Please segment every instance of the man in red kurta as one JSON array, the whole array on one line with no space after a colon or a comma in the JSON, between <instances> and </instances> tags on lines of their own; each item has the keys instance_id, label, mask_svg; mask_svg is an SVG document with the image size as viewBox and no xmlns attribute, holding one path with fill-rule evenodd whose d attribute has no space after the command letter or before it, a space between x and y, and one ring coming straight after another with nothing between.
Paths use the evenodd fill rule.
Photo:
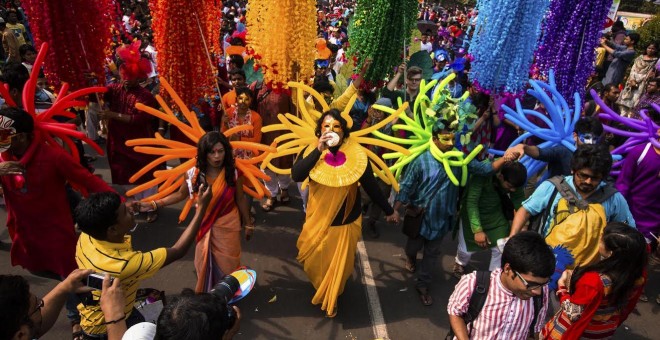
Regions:
<instances>
[{"instance_id":1,"label":"man in red kurta","mask_svg":"<svg viewBox=\"0 0 660 340\"><path fill-rule=\"evenodd\" d=\"M151 69L151 62L139 54L139 41L131 45L124 46L116 50L121 59L120 70L121 83L109 85L108 90L104 95L105 109L99 113L99 118L107 120L108 133L106 146L113 184L126 186L136 184L141 184L153 179L153 171L161 169L157 167L134 183L129 183L129 178L158 157L135 152L132 147L126 146L125 142L132 139L147 138L152 138L157 130L158 121L152 116L135 108L136 103L140 103L155 108L159 107L158 103L149 90L142 88L139 84L142 79L146 79ZM137 200L156 193L156 186L135 196ZM153 222L157 216L154 212L147 216L147 222Z\"/></svg>"},{"instance_id":2,"label":"man in red kurta","mask_svg":"<svg viewBox=\"0 0 660 340\"><path fill-rule=\"evenodd\" d=\"M77 237L65 188L67 182L78 188L83 188L88 192L114 191L107 184L84 168L59 146L53 146L39 140L35 140L33 132L34 124L32 117L23 110L16 108L0 109L0 178L7 209L7 225L12 242L10 254L12 265L19 265L33 273L55 278L62 278L78 267L75 261L75 248ZM26 152L31 146L36 147L33 154L26 157Z\"/></svg>"}]
</instances>

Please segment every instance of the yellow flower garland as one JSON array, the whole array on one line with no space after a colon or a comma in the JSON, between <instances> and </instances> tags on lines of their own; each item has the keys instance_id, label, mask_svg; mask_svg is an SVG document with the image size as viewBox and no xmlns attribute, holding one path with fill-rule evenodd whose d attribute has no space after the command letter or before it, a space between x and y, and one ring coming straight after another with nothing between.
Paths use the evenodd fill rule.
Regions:
<instances>
[{"instance_id":1,"label":"yellow flower garland","mask_svg":"<svg viewBox=\"0 0 660 340\"><path fill-rule=\"evenodd\" d=\"M317 30L316 15L316 2L312 0L251 0L246 16L248 25L247 34L248 49L252 51L258 64L263 69L265 83L277 89L285 88L288 81L293 80L307 80L313 75L314 45Z\"/></svg>"}]
</instances>

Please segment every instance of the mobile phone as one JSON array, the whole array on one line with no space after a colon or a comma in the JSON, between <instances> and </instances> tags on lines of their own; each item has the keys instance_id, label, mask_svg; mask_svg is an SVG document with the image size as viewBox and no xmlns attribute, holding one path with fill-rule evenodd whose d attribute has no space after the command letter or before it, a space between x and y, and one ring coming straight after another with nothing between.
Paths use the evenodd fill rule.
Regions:
<instances>
[{"instance_id":1,"label":"mobile phone","mask_svg":"<svg viewBox=\"0 0 660 340\"><path fill-rule=\"evenodd\" d=\"M87 278L86 286L98 290L102 290L103 281L105 276L104 274L95 273L91 273ZM114 279L115 278L111 277L110 276L110 283L111 285Z\"/></svg>"}]
</instances>

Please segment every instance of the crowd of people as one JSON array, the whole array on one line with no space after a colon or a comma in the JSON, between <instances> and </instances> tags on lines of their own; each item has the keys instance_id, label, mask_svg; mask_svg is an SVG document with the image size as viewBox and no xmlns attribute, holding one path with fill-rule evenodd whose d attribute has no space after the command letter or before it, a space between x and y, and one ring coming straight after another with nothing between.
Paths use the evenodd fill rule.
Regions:
<instances>
[{"instance_id":1,"label":"crowd of people","mask_svg":"<svg viewBox=\"0 0 660 340\"><path fill-rule=\"evenodd\" d=\"M106 146L113 188L93 173L92 156L71 157L63 148L41 140L21 95L33 69L36 52L19 0L0 10L4 62L1 79L16 106L0 108L0 177L11 239L11 263L35 275L61 281L48 295L39 300L21 276L0 275L0 339L34 339L48 332L64 305L76 339L127 339L139 335L155 339L206 339L211 334L229 340L238 330L240 311L212 292L217 283L247 262L241 261L241 232L248 241L255 231L253 209L276 215L275 206L291 204L290 187L297 184L306 218L297 243L299 261L316 291L310 301L332 318L338 314L337 300L353 270L357 243L361 236L379 239L383 212L388 223L404 223L405 271L414 273L414 287L423 306L435 306L431 293L444 238L455 233L458 248L451 272L459 281L446 306L452 335L459 339L525 339L530 335L545 339L610 338L646 294L647 266L659 264L660 216L655 208L660 202L660 148L651 142L630 148L614 178L611 151L626 141L605 131L604 125L621 127L598 116L607 109L587 99L572 134L574 143L545 147L536 136L514 146L512 142L525 131L507 116L501 106L512 99L483 92L470 81L469 41L479 12L473 8L449 8L419 3L420 39L411 41L434 60L430 79L421 67L404 62L396 68L382 88L368 88L363 78L368 61L352 81L337 76L349 60L349 26L356 2L331 0L318 3L315 76L307 81L319 96L297 101L295 92L273 91L261 80L247 83L245 56L232 47L246 45L244 30L249 1L224 1L222 24L224 54L216 56L218 95L189 104L207 133L196 144L196 159L180 178L180 188L152 200L158 187L128 198L122 194L134 186L148 183L161 166L151 166L157 157L136 151L125 142L159 134L184 144L188 132L136 108L137 104L159 110L157 66L158 54L151 44L151 18L146 1L126 1L117 39L118 46L106 64L107 91L99 98L91 97L82 117L71 122L84 126L88 138ZM659 98L658 42L651 42L637 58L638 33L628 32L618 23L600 40L591 87L598 91L605 105L624 116L639 119L642 109L655 125L660 125ZM382 125L388 114L381 108L400 109L412 120L419 118L413 108L417 98L428 95L419 88L423 81L447 79L451 99L469 94L462 105L471 105L475 113L467 143L457 129L458 117L432 118L428 149L407 164L399 178L399 190L378 173L369 160L372 154L391 167L386 148L373 144L365 150L353 135L376 126L379 134L395 138L412 138L412 132L392 127L407 120L399 118ZM311 148L272 159L270 164L292 171L288 176L266 167L265 197L255 205L244 189L245 175L235 168L235 159L253 159L258 151L232 147L231 141L270 144L283 138L284 131L262 129L280 123L277 114L295 112L302 107L319 112ZM140 282L185 255L194 242L197 285L166 305L154 327L134 307ZM188 199L195 207L195 215L174 245L146 252L134 251L130 236L138 213L147 213L147 223L158 219L158 210ZM436 155L458 151L471 155L475 145L507 151L499 158L482 151L462 168L442 163ZM34 100L45 110L55 101L42 74ZM472 254L487 250L491 257L488 267L469 272ZM101 291L82 287L81 282L93 272L106 274ZM521 161L522 156L548 163L540 174L529 174ZM530 95L520 97L523 107L546 115L545 107ZM52 203L36 215L31 210L46 194ZM228 136L222 133L245 125L252 127ZM465 188L455 184L453 178L467 177Z\"/></svg>"}]
</instances>

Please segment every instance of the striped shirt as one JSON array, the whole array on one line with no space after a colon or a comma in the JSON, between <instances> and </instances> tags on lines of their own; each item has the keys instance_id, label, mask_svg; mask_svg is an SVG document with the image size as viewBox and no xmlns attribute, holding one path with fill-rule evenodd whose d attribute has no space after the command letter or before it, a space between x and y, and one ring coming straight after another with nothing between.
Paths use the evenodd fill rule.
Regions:
<instances>
[{"instance_id":1,"label":"striped shirt","mask_svg":"<svg viewBox=\"0 0 660 340\"><path fill-rule=\"evenodd\" d=\"M508 340L527 339L529 327L533 319L534 307L533 299L523 300L516 296L501 284L501 269L497 269L491 273L489 291L483 309L472 324L471 339L485 340L490 339L504 339ZM464 275L456 286L448 302L447 310L449 315L463 316L467 312L470 298L474 290L476 282L476 272ZM540 332L546 317L548 302L548 289L546 285L543 289L543 305L540 310L534 330L536 332Z\"/></svg>"},{"instance_id":2,"label":"striped shirt","mask_svg":"<svg viewBox=\"0 0 660 340\"><path fill-rule=\"evenodd\" d=\"M108 273L113 277L120 278L122 287L126 297L124 311L128 318L133 309L139 282L152 276L164 265L166 258L166 248L161 248L148 252L133 251L131 243L131 237L126 235L123 243L114 243L97 240L85 233L81 233L76 248L76 260L80 269L91 269L99 273ZM80 325L87 334L106 334L106 327L102 325L105 321L99 303L87 304L78 306L81 316ZM97 302L100 298L100 289L92 292L93 301Z\"/></svg>"}]
</instances>

